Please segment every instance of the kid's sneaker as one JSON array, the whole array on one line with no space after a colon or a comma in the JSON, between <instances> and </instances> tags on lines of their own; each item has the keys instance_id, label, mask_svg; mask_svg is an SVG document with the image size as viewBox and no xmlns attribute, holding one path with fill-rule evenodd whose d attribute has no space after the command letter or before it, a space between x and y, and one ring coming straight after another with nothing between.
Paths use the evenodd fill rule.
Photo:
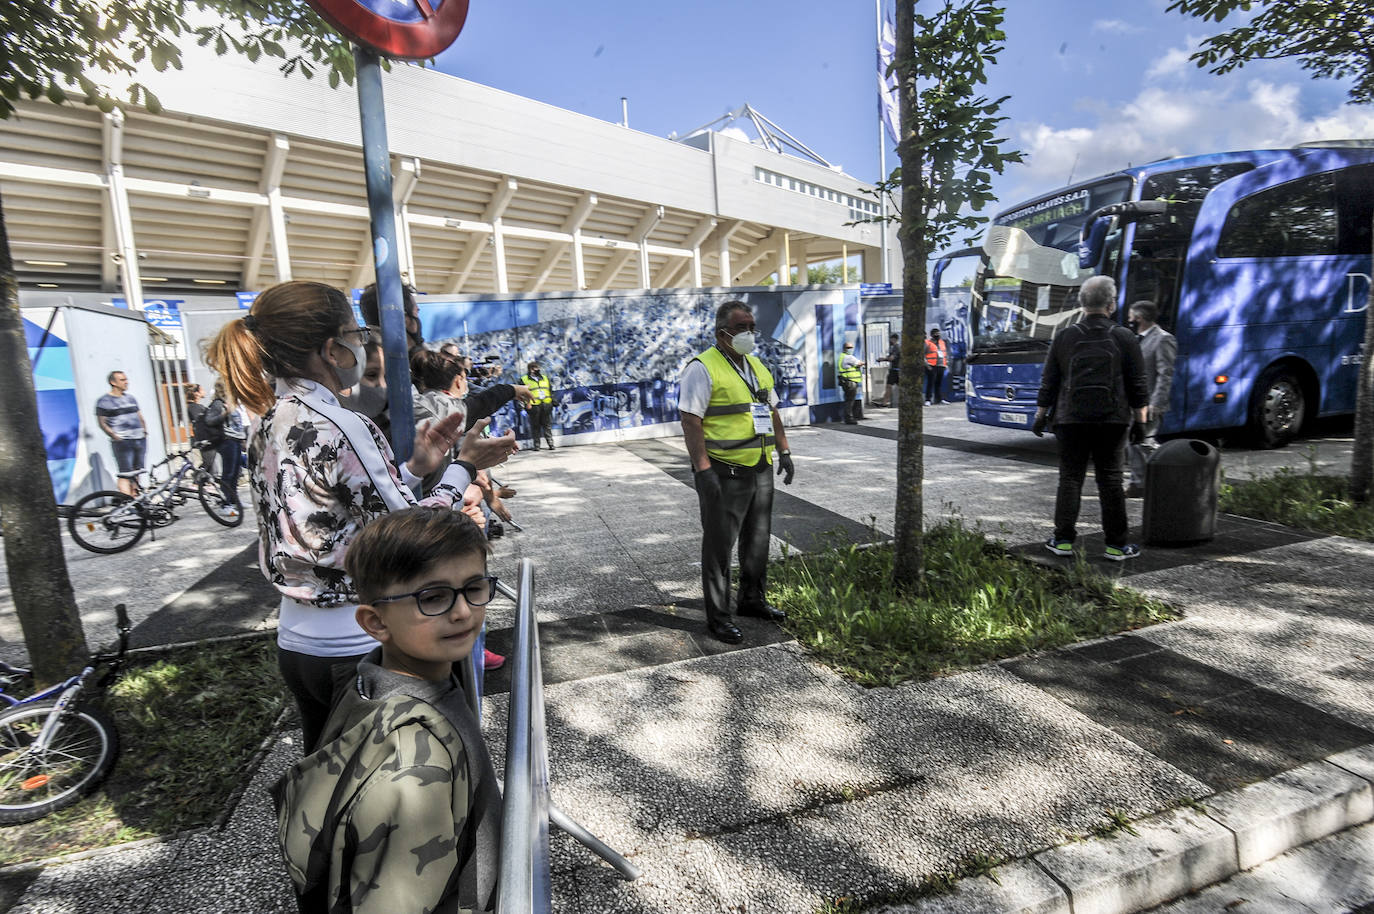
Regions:
<instances>
[{"instance_id":1,"label":"kid's sneaker","mask_svg":"<svg viewBox=\"0 0 1374 914\"><path fill-rule=\"evenodd\" d=\"M1135 544L1127 544L1119 547L1109 546L1105 547L1104 556L1105 559L1119 562L1138 557L1142 554L1139 546Z\"/></svg>"},{"instance_id":2,"label":"kid's sneaker","mask_svg":"<svg viewBox=\"0 0 1374 914\"><path fill-rule=\"evenodd\" d=\"M1045 543L1046 548L1052 553L1058 556L1067 557L1071 557L1073 553L1073 541L1060 539L1051 536Z\"/></svg>"}]
</instances>

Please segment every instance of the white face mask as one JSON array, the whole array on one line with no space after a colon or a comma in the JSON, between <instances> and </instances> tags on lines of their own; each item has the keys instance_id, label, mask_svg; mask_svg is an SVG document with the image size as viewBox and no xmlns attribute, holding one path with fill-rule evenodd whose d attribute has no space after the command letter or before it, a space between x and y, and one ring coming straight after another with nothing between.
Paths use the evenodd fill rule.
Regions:
<instances>
[{"instance_id":1,"label":"white face mask","mask_svg":"<svg viewBox=\"0 0 1374 914\"><path fill-rule=\"evenodd\" d=\"M733 336L730 342L731 348L738 354L742 355L747 355L755 351L757 344L755 331L744 331Z\"/></svg>"},{"instance_id":2,"label":"white face mask","mask_svg":"<svg viewBox=\"0 0 1374 914\"><path fill-rule=\"evenodd\" d=\"M332 366L340 389L348 389L357 386L364 373L366 364L366 354L364 349L361 345L353 344L342 338L335 338L333 341L347 350L354 356L354 366L347 369Z\"/></svg>"}]
</instances>

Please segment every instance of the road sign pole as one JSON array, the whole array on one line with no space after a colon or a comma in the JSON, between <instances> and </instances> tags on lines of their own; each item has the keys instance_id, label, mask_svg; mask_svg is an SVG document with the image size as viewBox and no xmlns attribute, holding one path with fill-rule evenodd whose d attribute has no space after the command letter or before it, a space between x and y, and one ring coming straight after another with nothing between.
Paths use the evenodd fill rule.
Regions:
<instances>
[{"instance_id":1,"label":"road sign pole","mask_svg":"<svg viewBox=\"0 0 1374 914\"><path fill-rule=\"evenodd\" d=\"M354 49L364 165L385 363L392 445L397 463L407 460L412 452L414 436L414 419L403 296L397 249L390 157L387 137L380 58L374 51L355 44Z\"/></svg>"}]
</instances>

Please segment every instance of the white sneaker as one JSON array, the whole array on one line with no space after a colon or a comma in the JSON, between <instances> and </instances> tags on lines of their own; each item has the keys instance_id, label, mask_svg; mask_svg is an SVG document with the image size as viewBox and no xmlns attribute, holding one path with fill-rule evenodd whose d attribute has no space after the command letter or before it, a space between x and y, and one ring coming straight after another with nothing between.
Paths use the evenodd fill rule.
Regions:
<instances>
[{"instance_id":1,"label":"white sneaker","mask_svg":"<svg viewBox=\"0 0 1374 914\"><path fill-rule=\"evenodd\" d=\"M236 508L232 506L226 506L223 513L227 518L236 518L240 516L240 511Z\"/></svg>"}]
</instances>

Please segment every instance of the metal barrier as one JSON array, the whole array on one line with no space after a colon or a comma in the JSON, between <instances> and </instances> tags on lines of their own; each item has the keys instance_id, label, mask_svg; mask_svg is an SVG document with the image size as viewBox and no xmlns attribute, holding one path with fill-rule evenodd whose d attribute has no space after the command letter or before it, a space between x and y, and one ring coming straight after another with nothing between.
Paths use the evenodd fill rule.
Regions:
<instances>
[{"instance_id":1,"label":"metal barrier","mask_svg":"<svg viewBox=\"0 0 1374 914\"><path fill-rule=\"evenodd\" d=\"M521 559L517 591L498 581L498 590L517 603L511 662L511 680L497 906L497 914L544 914L552 909L549 855L549 827L550 821L602 858L628 879L637 879L640 871L625 859L551 804L549 794L548 757L538 636L534 605L534 567L530 559Z\"/></svg>"}]
</instances>

